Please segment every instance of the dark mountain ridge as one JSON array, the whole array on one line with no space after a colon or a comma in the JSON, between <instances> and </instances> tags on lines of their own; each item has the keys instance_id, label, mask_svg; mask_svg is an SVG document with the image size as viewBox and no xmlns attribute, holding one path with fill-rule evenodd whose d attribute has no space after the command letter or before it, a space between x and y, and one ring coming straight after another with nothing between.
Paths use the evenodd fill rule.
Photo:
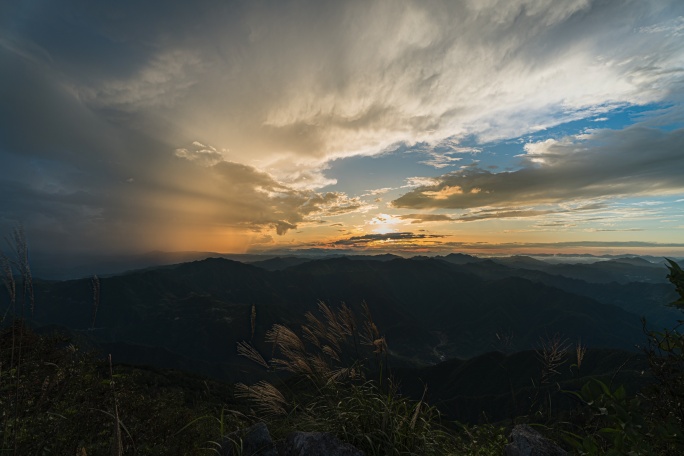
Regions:
<instances>
[{"instance_id":1,"label":"dark mountain ridge","mask_svg":"<svg viewBox=\"0 0 684 456\"><path fill-rule=\"evenodd\" d=\"M556 278L534 271L534 282L519 271L487 260L456 265L442 259L428 258L417 260L396 258L383 261L340 257L306 262L280 270L270 271L251 265L225 259L215 258L134 272L101 279L101 294L95 324L91 329L93 308L91 284L89 279L39 283L35 321L41 324L55 323L82 331L101 343L124 347L123 354L138 345L151 353L157 346L167 359L167 351L201 364L212 363L224 366L224 372L232 371L239 362L235 352L235 341L252 339L250 324L251 306L257 309L255 341L263 340L263 332L276 322L298 326L307 310L314 310L319 299L335 307L343 302L358 310L363 302L367 302L378 325L385 334L397 365L423 365L454 357L471 357L502 346L501 334L507 334L505 350L534 349L540 338L559 333L593 346L632 349L642 335L638 317L614 305L608 305L572 292L571 286L558 287L551 284Z\"/></svg>"}]
</instances>

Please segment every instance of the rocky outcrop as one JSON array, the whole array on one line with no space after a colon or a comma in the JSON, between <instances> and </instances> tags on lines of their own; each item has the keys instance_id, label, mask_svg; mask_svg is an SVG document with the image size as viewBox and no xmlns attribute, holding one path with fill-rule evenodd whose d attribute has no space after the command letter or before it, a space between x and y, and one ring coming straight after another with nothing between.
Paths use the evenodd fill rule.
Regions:
<instances>
[{"instance_id":1,"label":"rocky outcrop","mask_svg":"<svg viewBox=\"0 0 684 456\"><path fill-rule=\"evenodd\" d=\"M331 434L318 432L294 432L287 437L283 445L280 456L313 456L317 455L336 456L364 456L364 453L352 445L342 442Z\"/></svg>"},{"instance_id":2,"label":"rocky outcrop","mask_svg":"<svg viewBox=\"0 0 684 456\"><path fill-rule=\"evenodd\" d=\"M566 456L567 452L551 440L544 437L528 425L516 425L511 432L509 436L510 443L504 448L504 456Z\"/></svg>"},{"instance_id":3,"label":"rocky outcrop","mask_svg":"<svg viewBox=\"0 0 684 456\"><path fill-rule=\"evenodd\" d=\"M224 437L222 444L222 456L279 456L266 424L262 423L258 423L244 430L232 433Z\"/></svg>"},{"instance_id":4,"label":"rocky outcrop","mask_svg":"<svg viewBox=\"0 0 684 456\"><path fill-rule=\"evenodd\" d=\"M341 441L331 434L318 432L296 432L289 434L285 440L274 443L265 423L258 423L248 428L225 436L221 445L221 456L228 456L330 456L364 456L363 452L351 445Z\"/></svg>"}]
</instances>

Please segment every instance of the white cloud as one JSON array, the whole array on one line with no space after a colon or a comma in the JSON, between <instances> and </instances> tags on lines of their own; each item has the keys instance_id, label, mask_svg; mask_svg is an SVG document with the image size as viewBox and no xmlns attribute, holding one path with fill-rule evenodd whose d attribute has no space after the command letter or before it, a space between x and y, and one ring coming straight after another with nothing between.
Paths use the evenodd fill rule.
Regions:
<instances>
[{"instance_id":1,"label":"white cloud","mask_svg":"<svg viewBox=\"0 0 684 456\"><path fill-rule=\"evenodd\" d=\"M174 151L174 156L194 162L203 166L212 166L224 160L224 156L222 152L218 151L215 148L206 146L196 141L193 143L194 149L183 148L179 148Z\"/></svg>"},{"instance_id":2,"label":"white cloud","mask_svg":"<svg viewBox=\"0 0 684 456\"><path fill-rule=\"evenodd\" d=\"M551 139L525 145L523 168L515 171L494 173L478 168L470 168L429 179L393 202L394 206L400 208L472 208L490 206L529 205L547 203L563 203L592 198L677 194L683 190L684 157L680 150L684 135L683 129L668 132L635 126L620 131L602 130L558 140ZM643 212L643 207L633 208Z\"/></svg>"},{"instance_id":3,"label":"white cloud","mask_svg":"<svg viewBox=\"0 0 684 456\"><path fill-rule=\"evenodd\" d=\"M269 10L252 3L240 9L196 9L197 21L205 24L201 34L185 17L159 17L177 28L172 36L153 26L144 31L138 23L127 24L133 31L117 30L128 38L131 52L147 54L141 64L119 78L83 78L78 74L66 75L92 107L135 112L170 130L181 141L200 136L218 147L231 149L228 159L266 169L280 180L295 183L294 169L314 171L333 158L377 154L400 142L434 144L471 133L485 140L518 136L569 120L595 115L617 104L661 101L679 79L672 72L680 68L684 51L675 37L655 31L677 29L679 22L666 22L680 8L674 3L570 1L477 1L467 2L426 2L352 3L285 2ZM445 167L459 158L439 153L426 162L434 167ZM308 187L327 184L320 175L309 181ZM170 8L159 15L172 14Z\"/></svg>"},{"instance_id":4,"label":"white cloud","mask_svg":"<svg viewBox=\"0 0 684 456\"><path fill-rule=\"evenodd\" d=\"M684 32L684 16L680 16L673 19L667 20L653 25L642 27L639 30L640 32L645 33L653 33L666 34L676 36L681 36Z\"/></svg>"},{"instance_id":5,"label":"white cloud","mask_svg":"<svg viewBox=\"0 0 684 456\"><path fill-rule=\"evenodd\" d=\"M427 186L437 185L441 182L438 178L416 176L414 177L410 177L406 179L406 184L401 187L402 188L418 187Z\"/></svg>"}]
</instances>

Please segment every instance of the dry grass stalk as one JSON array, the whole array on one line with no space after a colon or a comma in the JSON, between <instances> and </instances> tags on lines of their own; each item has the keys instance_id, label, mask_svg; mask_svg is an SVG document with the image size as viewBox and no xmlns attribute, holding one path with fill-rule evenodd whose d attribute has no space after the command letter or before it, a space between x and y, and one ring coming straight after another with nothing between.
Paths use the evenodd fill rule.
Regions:
<instances>
[{"instance_id":1,"label":"dry grass stalk","mask_svg":"<svg viewBox=\"0 0 684 456\"><path fill-rule=\"evenodd\" d=\"M108 357L110 372L110 386L114 403L114 418L115 416L114 426L112 452L112 456L123 456L123 446L121 430L121 423L118 410L118 401L116 395L114 378L113 376L112 357L110 353Z\"/></svg>"},{"instance_id":2,"label":"dry grass stalk","mask_svg":"<svg viewBox=\"0 0 684 456\"><path fill-rule=\"evenodd\" d=\"M309 326L304 325L303 327L302 325L302 331L303 337L307 342L311 343L314 347L318 348L322 348L320 340Z\"/></svg>"},{"instance_id":3,"label":"dry grass stalk","mask_svg":"<svg viewBox=\"0 0 684 456\"><path fill-rule=\"evenodd\" d=\"M237 343L237 349L238 355L243 356L260 365L267 369L271 369L269 365L260 353L250 344L244 341Z\"/></svg>"},{"instance_id":4,"label":"dry grass stalk","mask_svg":"<svg viewBox=\"0 0 684 456\"><path fill-rule=\"evenodd\" d=\"M332 359L338 362L341 362L340 356L339 356L338 352L328 345L326 345L321 348L322 352L328 356Z\"/></svg>"},{"instance_id":5,"label":"dry grass stalk","mask_svg":"<svg viewBox=\"0 0 684 456\"><path fill-rule=\"evenodd\" d=\"M374 348L373 353L377 355L384 354L387 350L387 345L384 336L373 341L373 346Z\"/></svg>"},{"instance_id":6,"label":"dry grass stalk","mask_svg":"<svg viewBox=\"0 0 684 456\"><path fill-rule=\"evenodd\" d=\"M98 310L100 301L100 282L98 276L94 275L91 281L91 284L93 292L93 299L91 319L91 329L94 329Z\"/></svg>"},{"instance_id":7,"label":"dry grass stalk","mask_svg":"<svg viewBox=\"0 0 684 456\"><path fill-rule=\"evenodd\" d=\"M372 320L364 322L363 326L358 325L351 309L344 304L337 310L332 309L324 303L318 302L318 308L321 318L310 312L305 313L306 322L301 328L302 338L289 328L280 324L275 324L265 335L266 342L273 344L271 359L267 361L250 345L245 342L238 344L238 354L250 359L260 365L302 376L317 388L322 388L347 379L365 380L364 363L371 360L378 361L377 355L388 351L385 339L381 336ZM272 384L261 383L251 387L239 386L237 395L255 401L263 411L277 414L283 412L284 403L278 402L282 396ZM360 350L358 339L363 341L365 356ZM359 328L366 328L366 337L359 334ZM365 314L370 315L366 305Z\"/></svg>"},{"instance_id":8,"label":"dry grass stalk","mask_svg":"<svg viewBox=\"0 0 684 456\"><path fill-rule=\"evenodd\" d=\"M324 302L319 302L318 305L319 310L323 315L326 321L327 325L328 334L330 335L329 339L332 343L332 341L338 341L344 338L344 331L338 320L337 316Z\"/></svg>"},{"instance_id":9,"label":"dry grass stalk","mask_svg":"<svg viewBox=\"0 0 684 456\"><path fill-rule=\"evenodd\" d=\"M375 342L381 338L379 331L377 327L373 321L371 316L370 311L366 303L363 303L363 310L365 319L363 325L363 330L360 335L362 343L367 344L365 345L376 346Z\"/></svg>"},{"instance_id":10,"label":"dry grass stalk","mask_svg":"<svg viewBox=\"0 0 684 456\"><path fill-rule=\"evenodd\" d=\"M410 428L412 431L415 427L418 417L420 414L421 408L424 402L425 396L427 392L427 385L426 387L425 385L423 394L420 401L416 404L414 413L413 414L410 424Z\"/></svg>"},{"instance_id":11,"label":"dry grass stalk","mask_svg":"<svg viewBox=\"0 0 684 456\"><path fill-rule=\"evenodd\" d=\"M283 325L275 324L266 334L266 342L277 344L277 348L285 349L292 352L299 353L305 353L306 349L304 344L300 338L289 328Z\"/></svg>"},{"instance_id":12,"label":"dry grass stalk","mask_svg":"<svg viewBox=\"0 0 684 456\"><path fill-rule=\"evenodd\" d=\"M325 303L319 302L318 307L319 311L323 314L325 321L322 321L310 312L305 315L309 326L305 325L303 327L305 327L319 339L328 342L328 344L333 346L339 352L341 349L341 343L344 338L342 329L334 313Z\"/></svg>"},{"instance_id":13,"label":"dry grass stalk","mask_svg":"<svg viewBox=\"0 0 684 456\"><path fill-rule=\"evenodd\" d=\"M256 306L252 304L250 320L251 326L251 334L250 341L253 340L254 335L255 331L256 313Z\"/></svg>"},{"instance_id":14,"label":"dry grass stalk","mask_svg":"<svg viewBox=\"0 0 684 456\"><path fill-rule=\"evenodd\" d=\"M352 310L344 302L339 311L339 315L340 323L344 331L347 336L352 336L356 333L357 325L355 316Z\"/></svg>"},{"instance_id":15,"label":"dry grass stalk","mask_svg":"<svg viewBox=\"0 0 684 456\"><path fill-rule=\"evenodd\" d=\"M582 363L587 351L587 347L586 345L582 345L581 340L582 339L578 339L578 341L576 345L576 359L577 369L579 370L581 367Z\"/></svg>"},{"instance_id":16,"label":"dry grass stalk","mask_svg":"<svg viewBox=\"0 0 684 456\"><path fill-rule=\"evenodd\" d=\"M15 259L14 263L18 270L22 279L23 296L22 311L23 318L23 306L28 302L32 316L34 312L35 303L32 276L29 263L29 252L24 230L22 225L15 227L10 238L6 240L13 250L15 255Z\"/></svg>"},{"instance_id":17,"label":"dry grass stalk","mask_svg":"<svg viewBox=\"0 0 684 456\"><path fill-rule=\"evenodd\" d=\"M354 378L356 373L355 369L347 367L340 368L331 370L329 377L329 381L340 381L344 380L348 378Z\"/></svg>"},{"instance_id":18,"label":"dry grass stalk","mask_svg":"<svg viewBox=\"0 0 684 456\"><path fill-rule=\"evenodd\" d=\"M551 377L560 374L559 368L566 362L566 357L570 347L567 339L563 338L557 333L553 337L547 338L540 338L540 348L536 350L537 355L542 364L541 384L549 383Z\"/></svg>"},{"instance_id":19,"label":"dry grass stalk","mask_svg":"<svg viewBox=\"0 0 684 456\"><path fill-rule=\"evenodd\" d=\"M15 309L16 301L16 285L10 260L6 255L0 253L0 262L2 265L3 283L8 293L10 301L9 305L2 318L1 322L5 320L11 308L15 315L17 310Z\"/></svg>"},{"instance_id":20,"label":"dry grass stalk","mask_svg":"<svg viewBox=\"0 0 684 456\"><path fill-rule=\"evenodd\" d=\"M251 386L240 383L235 385L235 393L236 397L244 398L253 401L260 412L266 415L287 415L287 401L278 389L271 384L265 381L261 381L256 384Z\"/></svg>"}]
</instances>

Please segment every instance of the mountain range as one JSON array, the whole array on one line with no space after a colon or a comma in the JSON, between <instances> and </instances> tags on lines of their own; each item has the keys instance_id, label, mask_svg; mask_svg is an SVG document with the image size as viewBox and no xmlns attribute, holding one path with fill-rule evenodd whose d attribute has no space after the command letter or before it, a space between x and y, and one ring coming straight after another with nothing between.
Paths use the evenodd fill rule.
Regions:
<instances>
[{"instance_id":1,"label":"mountain range","mask_svg":"<svg viewBox=\"0 0 684 456\"><path fill-rule=\"evenodd\" d=\"M249 376L254 368L236 355L236 341L251 339L266 354L270 349L262 342L265 331L275 323L298 327L307 311L314 311L320 300L334 307L343 302L358 311L367 302L376 323L388 341L393 365L417 368L434 365L450 359L468 359L494 351L511 353L538 348L541 340L558 334L574 342L579 340L591 349L608 348L636 352L644 339L641 317L645 316L650 327L668 327L677 320L678 312L663 305L674 300L674 291L666 280L666 267L636 258L619 258L592 264L551 264L529 257L484 259L461 254L442 257L346 256L322 259L294 257L258 259L249 264L222 258L209 258L190 262L149 268L100 278L100 296L94 301L91 279L56 281L36 280L36 308L33 325L67 328L82 339L114 356L118 361L184 369L233 380ZM254 335L251 330L252 306L256 309Z\"/></svg>"}]
</instances>

